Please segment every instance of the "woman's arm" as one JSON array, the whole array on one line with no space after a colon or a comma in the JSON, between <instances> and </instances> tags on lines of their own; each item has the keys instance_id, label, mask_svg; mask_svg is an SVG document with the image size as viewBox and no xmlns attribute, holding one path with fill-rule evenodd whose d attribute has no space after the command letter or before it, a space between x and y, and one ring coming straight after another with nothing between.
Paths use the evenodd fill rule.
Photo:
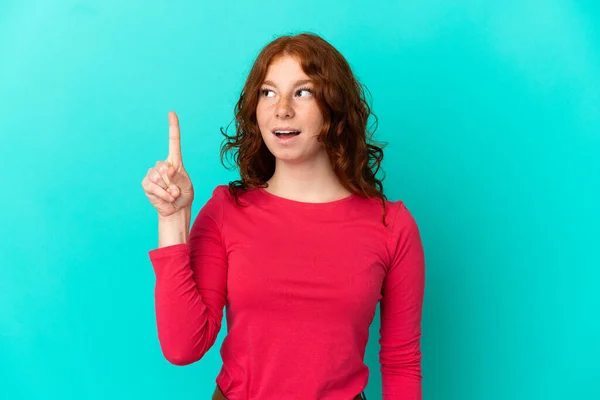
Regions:
<instances>
[{"instance_id":1,"label":"woman's arm","mask_svg":"<svg viewBox=\"0 0 600 400\"><path fill-rule=\"evenodd\" d=\"M382 377L382 390L383 400L401 399L406 400L422 400L421 352L420 348L422 308L424 293L425 271L424 253L417 224L402 202L399 201L389 245L391 260L390 266L383 284L383 296L380 307L381 322L380 335L380 358Z\"/></svg>"},{"instance_id":2,"label":"woman's arm","mask_svg":"<svg viewBox=\"0 0 600 400\"><path fill-rule=\"evenodd\" d=\"M212 347L220 330L226 297L227 262L221 234L224 198L222 194L222 190L218 188L213 192L213 196L200 211L193 224L188 238L186 239L185 216L160 226L159 246L163 246L148 252L156 275L155 296L155 309L159 342L165 358L175 365L186 365L198 361Z\"/></svg>"}]
</instances>

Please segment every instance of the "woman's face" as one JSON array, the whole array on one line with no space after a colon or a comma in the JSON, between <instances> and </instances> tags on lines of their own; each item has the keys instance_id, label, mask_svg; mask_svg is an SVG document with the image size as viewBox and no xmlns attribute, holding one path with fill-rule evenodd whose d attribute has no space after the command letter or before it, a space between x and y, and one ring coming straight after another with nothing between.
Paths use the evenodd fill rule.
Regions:
<instances>
[{"instance_id":1,"label":"woman's face","mask_svg":"<svg viewBox=\"0 0 600 400\"><path fill-rule=\"evenodd\" d=\"M317 138L323 126L323 118L313 93L314 86L310 79L303 71L300 64L295 58L288 56L282 56L273 60L269 67L264 81L260 89L259 98L256 111L258 124L264 141L268 149L278 160L290 163L297 163L315 159L325 154L325 148L323 144L318 142ZM301 133L289 135L280 134L279 131L295 131Z\"/></svg>"}]
</instances>

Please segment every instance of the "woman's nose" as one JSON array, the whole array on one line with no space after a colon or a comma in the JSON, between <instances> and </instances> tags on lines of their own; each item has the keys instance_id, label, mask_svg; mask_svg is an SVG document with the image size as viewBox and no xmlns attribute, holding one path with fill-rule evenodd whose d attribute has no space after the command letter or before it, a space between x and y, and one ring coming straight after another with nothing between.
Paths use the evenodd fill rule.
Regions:
<instances>
[{"instance_id":1,"label":"woman's nose","mask_svg":"<svg viewBox=\"0 0 600 400\"><path fill-rule=\"evenodd\" d=\"M286 118L293 117L294 113L293 109L288 99L282 98L277 105L276 110L276 117L281 118Z\"/></svg>"}]
</instances>

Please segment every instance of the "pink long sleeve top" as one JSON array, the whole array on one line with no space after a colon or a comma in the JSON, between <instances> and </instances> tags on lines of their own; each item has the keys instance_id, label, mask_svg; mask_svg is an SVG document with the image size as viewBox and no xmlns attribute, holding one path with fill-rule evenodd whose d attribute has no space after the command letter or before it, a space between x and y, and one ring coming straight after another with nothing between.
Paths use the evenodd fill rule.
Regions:
<instances>
[{"instance_id":1,"label":"pink long sleeve top","mask_svg":"<svg viewBox=\"0 0 600 400\"><path fill-rule=\"evenodd\" d=\"M213 345L221 328L223 311L226 305L227 334L220 349L223 364L215 381L229 400L299 399L348 400L365 390L369 376L369 370L363 359L377 305L380 301L380 360L383 400L420 400L422 396L420 339L425 270L424 253L417 224L402 201L387 201L387 227L382 224L382 206L379 199L352 195L340 200L324 203L306 203L283 198L261 189L238 192L242 206L237 205L226 185L218 185L195 219L186 244L178 244L150 250L149 256L156 275L155 302L158 337L164 357L176 366L197 362Z\"/></svg>"}]
</instances>

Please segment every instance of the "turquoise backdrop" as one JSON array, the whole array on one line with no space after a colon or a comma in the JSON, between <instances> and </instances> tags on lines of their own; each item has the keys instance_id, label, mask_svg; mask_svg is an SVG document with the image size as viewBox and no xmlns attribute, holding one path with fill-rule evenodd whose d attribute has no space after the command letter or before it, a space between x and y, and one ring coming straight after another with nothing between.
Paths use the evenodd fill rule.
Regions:
<instances>
[{"instance_id":1,"label":"turquoise backdrop","mask_svg":"<svg viewBox=\"0 0 600 400\"><path fill-rule=\"evenodd\" d=\"M379 124L375 138L385 142L385 192L391 200L403 199L419 223L428 259L422 337L424 399L433 400L600 399L600 355L600 3L595 1L537 0L482 2L471 0L365 1L135 1L1 0L0 5L0 153L4 172L0 211L0 397L4 399L209 399L220 365L219 350L226 328L203 360L186 367L174 367L163 358L157 338L153 302L154 274L146 251L157 246L157 218L140 185L149 167L168 155L168 111L176 110L181 120L183 159L195 185L194 217L216 186L237 178L237 172L224 169L219 160L220 128L228 126L241 87L257 52L277 35L307 31L321 34L346 56L359 79L370 89ZM372 373L366 392L369 400L381 398L377 312L365 358Z\"/></svg>"}]
</instances>

